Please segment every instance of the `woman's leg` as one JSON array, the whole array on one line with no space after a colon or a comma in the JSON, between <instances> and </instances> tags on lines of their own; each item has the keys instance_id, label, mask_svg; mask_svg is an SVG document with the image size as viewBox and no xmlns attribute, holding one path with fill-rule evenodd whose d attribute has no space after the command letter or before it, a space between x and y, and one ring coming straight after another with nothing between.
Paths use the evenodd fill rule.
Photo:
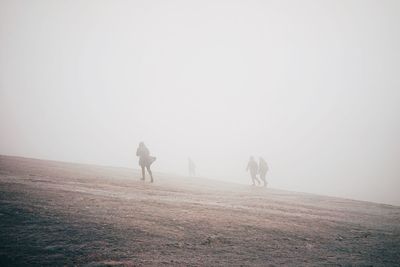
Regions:
<instances>
[{"instance_id":1,"label":"woman's leg","mask_svg":"<svg viewBox=\"0 0 400 267\"><path fill-rule=\"evenodd\" d=\"M255 173L251 173L252 183L252 185L255 185L256 177Z\"/></svg>"},{"instance_id":2,"label":"woman's leg","mask_svg":"<svg viewBox=\"0 0 400 267\"><path fill-rule=\"evenodd\" d=\"M266 177L266 173L262 173L261 172L260 177L262 180L264 184L264 187L267 186Z\"/></svg>"},{"instance_id":3,"label":"woman's leg","mask_svg":"<svg viewBox=\"0 0 400 267\"><path fill-rule=\"evenodd\" d=\"M260 181L257 176L257 173L254 173L254 178L257 182L259 186L260 185Z\"/></svg>"},{"instance_id":4,"label":"woman's leg","mask_svg":"<svg viewBox=\"0 0 400 267\"><path fill-rule=\"evenodd\" d=\"M148 172L150 175L151 179L151 183L154 181L153 178L152 172L150 168L150 165L147 165L146 167Z\"/></svg>"},{"instance_id":5,"label":"woman's leg","mask_svg":"<svg viewBox=\"0 0 400 267\"><path fill-rule=\"evenodd\" d=\"M145 166L141 166L142 172L142 176L141 180L145 180Z\"/></svg>"}]
</instances>

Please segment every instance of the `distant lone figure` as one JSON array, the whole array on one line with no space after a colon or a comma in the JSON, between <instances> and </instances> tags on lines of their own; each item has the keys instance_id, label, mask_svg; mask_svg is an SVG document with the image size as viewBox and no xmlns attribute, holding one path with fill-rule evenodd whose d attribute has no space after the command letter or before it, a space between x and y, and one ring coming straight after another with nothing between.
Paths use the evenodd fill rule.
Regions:
<instances>
[{"instance_id":1,"label":"distant lone figure","mask_svg":"<svg viewBox=\"0 0 400 267\"><path fill-rule=\"evenodd\" d=\"M269 169L268 166L267 162L261 157L259 159L259 167L258 171L260 175L260 178L263 182L265 187L267 186L266 175Z\"/></svg>"},{"instance_id":2,"label":"distant lone figure","mask_svg":"<svg viewBox=\"0 0 400 267\"><path fill-rule=\"evenodd\" d=\"M196 174L195 172L196 166L192 159L189 156L188 161L188 166L189 176L195 176Z\"/></svg>"},{"instance_id":3,"label":"distant lone figure","mask_svg":"<svg viewBox=\"0 0 400 267\"><path fill-rule=\"evenodd\" d=\"M153 183L153 177L152 172L150 168L151 164L156 160L156 157L154 157L150 156L150 154L149 150L142 141L141 143L140 141L136 154L139 158L139 165L141 166L142 172L142 179L140 180L145 180L145 168L146 168L151 178L151 183Z\"/></svg>"},{"instance_id":4,"label":"distant lone figure","mask_svg":"<svg viewBox=\"0 0 400 267\"><path fill-rule=\"evenodd\" d=\"M255 182L256 180L259 185L261 183L257 177L258 167L257 163L254 158L255 157L251 156L248 163L246 170L246 171L250 171L251 179L252 177L252 185L255 185Z\"/></svg>"}]
</instances>

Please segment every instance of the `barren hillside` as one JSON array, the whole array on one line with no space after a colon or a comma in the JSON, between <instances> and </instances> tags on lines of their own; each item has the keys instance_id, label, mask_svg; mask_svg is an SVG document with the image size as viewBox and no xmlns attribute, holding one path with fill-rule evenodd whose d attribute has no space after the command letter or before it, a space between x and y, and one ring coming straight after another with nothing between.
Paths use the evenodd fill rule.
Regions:
<instances>
[{"instance_id":1,"label":"barren hillside","mask_svg":"<svg viewBox=\"0 0 400 267\"><path fill-rule=\"evenodd\" d=\"M139 181L139 171L131 169L92 166L4 156L0 156L0 266L31 265L49 266L78 265L96 266L117 265L229 266L308 265L398 265L400 261L400 207L359 201L297 193L217 182L212 183L208 180L157 174L155 184Z\"/></svg>"}]
</instances>

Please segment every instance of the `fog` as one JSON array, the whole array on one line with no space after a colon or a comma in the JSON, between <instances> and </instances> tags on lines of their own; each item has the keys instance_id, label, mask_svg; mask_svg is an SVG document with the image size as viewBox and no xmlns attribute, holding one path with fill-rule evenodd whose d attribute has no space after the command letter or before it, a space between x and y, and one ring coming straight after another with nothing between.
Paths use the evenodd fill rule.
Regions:
<instances>
[{"instance_id":1,"label":"fog","mask_svg":"<svg viewBox=\"0 0 400 267\"><path fill-rule=\"evenodd\" d=\"M135 153L139 142L143 140L157 160L153 166L153 171L187 175L187 158L191 157L196 164L198 176L250 184L250 176L245 170L249 156L263 156L271 167L267 177L270 187L400 205L400 140L400 1L84 1L30 1L0 0L0 154L135 168L139 168Z\"/></svg>"}]
</instances>

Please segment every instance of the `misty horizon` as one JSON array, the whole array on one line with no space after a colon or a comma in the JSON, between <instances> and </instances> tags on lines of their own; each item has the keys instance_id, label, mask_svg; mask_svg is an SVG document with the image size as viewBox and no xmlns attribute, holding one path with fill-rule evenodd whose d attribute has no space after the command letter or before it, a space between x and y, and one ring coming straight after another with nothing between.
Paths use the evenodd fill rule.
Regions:
<instances>
[{"instance_id":1,"label":"misty horizon","mask_svg":"<svg viewBox=\"0 0 400 267\"><path fill-rule=\"evenodd\" d=\"M187 157L193 158L198 176L251 185L246 167L249 156L264 157L269 164L268 183L273 188L400 205L400 169L399 165L400 95L400 3L393 1L344 1L328 2L310 1L305 5L294 1L236 2L217 1L187 2L135 1L131 2L87 1L77 2L40 0L36 1L1 1L0 10L0 154L71 162L95 164L140 169L135 153L139 142L144 141L157 160L152 167L153 171L187 175Z\"/></svg>"}]
</instances>

